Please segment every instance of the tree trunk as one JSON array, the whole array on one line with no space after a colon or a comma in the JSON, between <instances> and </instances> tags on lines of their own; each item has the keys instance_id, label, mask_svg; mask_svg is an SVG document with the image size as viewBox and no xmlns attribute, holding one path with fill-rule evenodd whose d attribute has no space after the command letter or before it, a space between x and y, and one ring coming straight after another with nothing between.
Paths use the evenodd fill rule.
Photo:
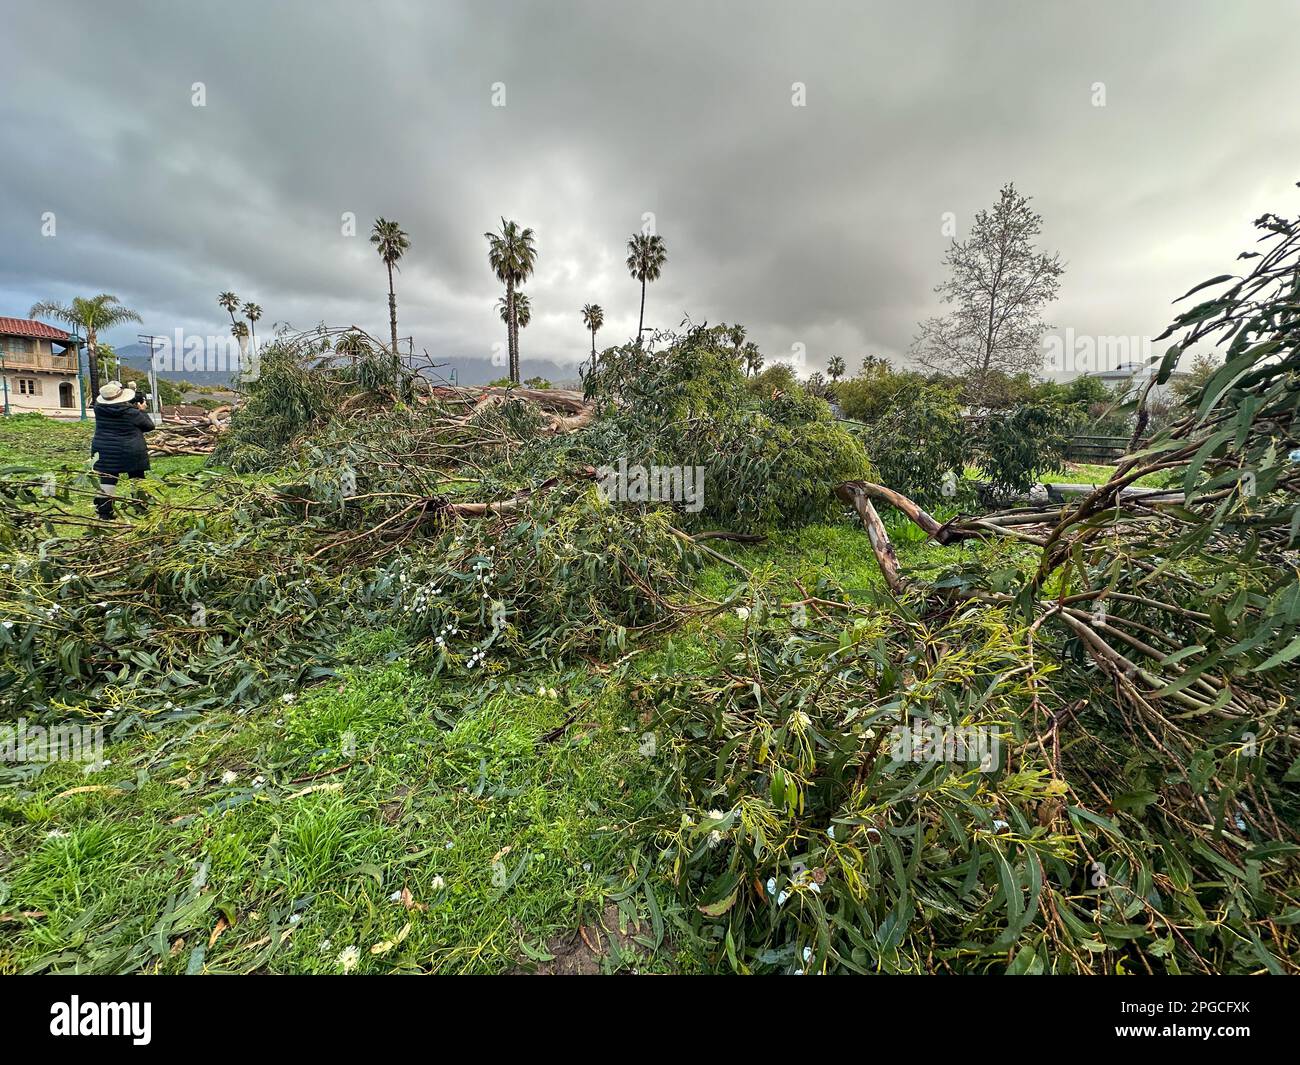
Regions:
<instances>
[{"instance_id":1,"label":"tree trunk","mask_svg":"<svg viewBox=\"0 0 1300 1065\"><path fill-rule=\"evenodd\" d=\"M396 309L395 295L393 283L392 264L388 262L389 300L390 322L393 366L394 372L394 384L396 384L398 373L398 343Z\"/></svg>"},{"instance_id":2,"label":"tree trunk","mask_svg":"<svg viewBox=\"0 0 1300 1065\"><path fill-rule=\"evenodd\" d=\"M520 383L517 346L517 333L514 282L512 277L507 279L507 329L508 351L508 375L511 383L516 385Z\"/></svg>"},{"instance_id":3,"label":"tree trunk","mask_svg":"<svg viewBox=\"0 0 1300 1065\"><path fill-rule=\"evenodd\" d=\"M592 343L591 348L592 372L596 372L596 351L595 340L596 330L593 326L591 333Z\"/></svg>"},{"instance_id":4,"label":"tree trunk","mask_svg":"<svg viewBox=\"0 0 1300 1065\"><path fill-rule=\"evenodd\" d=\"M637 345L640 346L642 341L646 287L646 281L644 277L641 280L641 295L640 310Z\"/></svg>"},{"instance_id":5,"label":"tree trunk","mask_svg":"<svg viewBox=\"0 0 1300 1065\"><path fill-rule=\"evenodd\" d=\"M100 385L97 357L97 341L96 332L93 327L87 327L88 375L92 400L92 404L98 397Z\"/></svg>"}]
</instances>

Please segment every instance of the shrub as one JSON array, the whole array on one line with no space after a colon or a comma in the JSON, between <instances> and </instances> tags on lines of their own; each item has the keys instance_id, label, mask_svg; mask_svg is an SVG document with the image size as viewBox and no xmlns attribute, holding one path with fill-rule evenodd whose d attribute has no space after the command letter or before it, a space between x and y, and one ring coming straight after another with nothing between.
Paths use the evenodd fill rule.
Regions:
<instances>
[{"instance_id":1,"label":"shrub","mask_svg":"<svg viewBox=\"0 0 1300 1065\"><path fill-rule=\"evenodd\" d=\"M746 383L735 361L734 350L715 329L696 327L659 352L633 346L606 351L588 382L588 393L606 408L607 416L588 437L595 448L589 461L594 465L615 465L621 456L630 463L705 467L704 511L692 520L719 523L734 531L753 531L817 519L834 506L834 487L842 481L865 476L869 469L866 452L852 434L831 420L828 404L806 392L787 365L775 365Z\"/></svg>"},{"instance_id":2,"label":"shrub","mask_svg":"<svg viewBox=\"0 0 1300 1065\"><path fill-rule=\"evenodd\" d=\"M1065 408L1052 403L1029 403L1008 412L991 414L981 420L973 439L973 457L988 479L996 495L1028 492L1041 472L1058 468L1064 460L1074 415Z\"/></svg>"},{"instance_id":3,"label":"shrub","mask_svg":"<svg viewBox=\"0 0 1300 1065\"><path fill-rule=\"evenodd\" d=\"M954 493L954 479L961 477L964 428L957 399L947 389L911 379L895 392L881 414L864 429L862 436L868 455L882 483L919 501L935 502L940 497L951 498Z\"/></svg>"}]
</instances>

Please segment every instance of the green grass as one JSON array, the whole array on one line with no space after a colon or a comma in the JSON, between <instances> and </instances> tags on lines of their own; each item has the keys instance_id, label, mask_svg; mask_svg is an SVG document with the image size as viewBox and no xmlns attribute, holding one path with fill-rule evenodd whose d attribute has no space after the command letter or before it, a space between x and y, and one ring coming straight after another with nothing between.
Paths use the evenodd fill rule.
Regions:
<instances>
[{"instance_id":1,"label":"green grass","mask_svg":"<svg viewBox=\"0 0 1300 1065\"><path fill-rule=\"evenodd\" d=\"M28 782L0 793L1 910L11 915L0 928L0 972L47 971L276 972L503 971L545 954L545 942L599 913L630 862L624 828L648 803L652 770L619 698L585 675L530 677L527 687L448 687L392 657L400 646L390 633L355 640L353 657L375 656L348 669L342 680L303 693L295 702L240 715L213 715L183 730L137 733L107 746L108 765L88 774L72 763L54 763ZM605 964L663 968L677 963L646 948ZM568 730L543 742L572 715Z\"/></svg>"},{"instance_id":2,"label":"green grass","mask_svg":"<svg viewBox=\"0 0 1300 1065\"><path fill-rule=\"evenodd\" d=\"M90 460L90 444L94 428L94 419L69 421L50 418L38 413L26 413L0 418L0 466L19 466L46 471L84 468ZM160 456L152 459L151 473L157 475L194 472L204 467L206 455Z\"/></svg>"},{"instance_id":3,"label":"green grass","mask_svg":"<svg viewBox=\"0 0 1300 1065\"><path fill-rule=\"evenodd\" d=\"M1041 480L1045 482L1058 483L1070 483L1099 485L1109 481L1117 468L1113 465L1068 462L1061 469L1048 472L1042 475ZM1148 487L1163 487L1167 481L1162 480L1162 474L1146 474L1133 483L1139 486Z\"/></svg>"}]
</instances>

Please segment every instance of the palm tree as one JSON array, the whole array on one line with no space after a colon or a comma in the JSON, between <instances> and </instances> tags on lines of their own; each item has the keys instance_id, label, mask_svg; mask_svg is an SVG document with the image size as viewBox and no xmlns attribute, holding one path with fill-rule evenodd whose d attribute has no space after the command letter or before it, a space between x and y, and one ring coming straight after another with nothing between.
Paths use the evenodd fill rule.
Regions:
<instances>
[{"instance_id":1,"label":"palm tree","mask_svg":"<svg viewBox=\"0 0 1300 1065\"><path fill-rule=\"evenodd\" d=\"M515 308L517 319L517 324L520 329L527 327L531 320L531 309L529 297L524 292L515 292ZM509 326L509 305L507 300L504 296L499 299L497 304L502 321Z\"/></svg>"},{"instance_id":2,"label":"palm tree","mask_svg":"<svg viewBox=\"0 0 1300 1065\"><path fill-rule=\"evenodd\" d=\"M644 319L646 282L659 279L666 257L666 248L662 237L656 234L635 233L629 240L627 247L628 254L626 263L632 277L641 282L641 301L637 343L641 343Z\"/></svg>"},{"instance_id":3,"label":"palm tree","mask_svg":"<svg viewBox=\"0 0 1300 1065\"><path fill-rule=\"evenodd\" d=\"M402 230L397 222L387 220L381 217L374 222L370 242L376 246L377 251L387 268L389 292L388 298L389 308L393 365L395 375L398 367L398 342L395 294L393 282L393 272L397 263L410 246L408 235Z\"/></svg>"},{"instance_id":4,"label":"palm tree","mask_svg":"<svg viewBox=\"0 0 1300 1065\"><path fill-rule=\"evenodd\" d=\"M756 343L751 341L744 345L743 352L746 376L757 375L763 366L764 360Z\"/></svg>"},{"instance_id":5,"label":"palm tree","mask_svg":"<svg viewBox=\"0 0 1300 1065\"><path fill-rule=\"evenodd\" d=\"M232 335L234 335L233 327L236 323L234 312L240 308L240 301L238 296L232 291L227 290L219 294L217 302L228 311L231 319L232 329Z\"/></svg>"},{"instance_id":6,"label":"palm tree","mask_svg":"<svg viewBox=\"0 0 1300 1065\"><path fill-rule=\"evenodd\" d=\"M355 368L359 357L364 357L368 352L369 348L364 338L359 332L351 331L339 338L334 347L336 354L348 357L353 368Z\"/></svg>"},{"instance_id":7,"label":"palm tree","mask_svg":"<svg viewBox=\"0 0 1300 1065\"><path fill-rule=\"evenodd\" d=\"M741 324L738 323L731 326L727 332L727 337L733 346L735 356L738 362L740 361L742 347L745 341L746 335L746 328Z\"/></svg>"},{"instance_id":8,"label":"palm tree","mask_svg":"<svg viewBox=\"0 0 1300 1065\"><path fill-rule=\"evenodd\" d=\"M588 304L582 308L581 312L583 323L590 332L592 340L591 350L592 366L593 373L596 368L596 356L595 337L598 330L603 327L604 322L603 309L597 304Z\"/></svg>"},{"instance_id":9,"label":"palm tree","mask_svg":"<svg viewBox=\"0 0 1300 1065\"><path fill-rule=\"evenodd\" d=\"M243 312L250 325L252 338L255 346L255 323L262 315L262 309L256 303L250 302L246 302L243 306Z\"/></svg>"},{"instance_id":10,"label":"palm tree","mask_svg":"<svg viewBox=\"0 0 1300 1065\"><path fill-rule=\"evenodd\" d=\"M827 371L833 382L837 382L840 377L846 372L846 363L844 357L836 355L831 357L828 361Z\"/></svg>"},{"instance_id":11,"label":"palm tree","mask_svg":"<svg viewBox=\"0 0 1300 1065\"><path fill-rule=\"evenodd\" d=\"M29 318L46 317L84 329L88 352L90 389L92 396L97 396L100 385L99 376L97 341L98 332L108 330L129 321L140 323L142 319L138 313L121 305L118 297L108 294L102 294L89 298L76 297L68 305L57 301L46 301L35 304L29 312Z\"/></svg>"},{"instance_id":12,"label":"palm tree","mask_svg":"<svg viewBox=\"0 0 1300 1065\"><path fill-rule=\"evenodd\" d=\"M484 233L489 245L489 262L497 278L506 285L507 324L510 380L516 385L520 383L518 334L519 320L515 291L534 271L537 253L532 228L520 228L516 221L507 221L502 217L500 233Z\"/></svg>"}]
</instances>

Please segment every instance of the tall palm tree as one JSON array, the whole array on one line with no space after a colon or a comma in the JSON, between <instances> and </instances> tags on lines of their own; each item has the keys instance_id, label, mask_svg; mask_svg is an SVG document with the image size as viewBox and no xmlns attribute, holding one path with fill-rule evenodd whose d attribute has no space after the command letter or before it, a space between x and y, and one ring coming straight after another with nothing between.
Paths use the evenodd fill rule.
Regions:
<instances>
[{"instance_id":1,"label":"tall palm tree","mask_svg":"<svg viewBox=\"0 0 1300 1065\"><path fill-rule=\"evenodd\" d=\"M387 268L389 292L388 296L393 366L395 375L398 367L398 342L395 294L393 280L393 273L397 263L410 246L408 235L402 230L397 222L387 220L381 217L374 222L370 242L376 246L377 251Z\"/></svg>"},{"instance_id":2,"label":"tall palm tree","mask_svg":"<svg viewBox=\"0 0 1300 1065\"><path fill-rule=\"evenodd\" d=\"M500 233L488 232L484 234L489 246L489 262L497 278L506 285L507 322L510 378L513 384L520 384L518 332L519 322L516 303L516 290L533 272L537 256L533 229L520 227L516 221L507 221L502 217Z\"/></svg>"},{"instance_id":3,"label":"tall palm tree","mask_svg":"<svg viewBox=\"0 0 1300 1065\"><path fill-rule=\"evenodd\" d=\"M757 375L763 366L764 360L756 343L751 341L744 344L743 353L746 375Z\"/></svg>"},{"instance_id":4,"label":"tall palm tree","mask_svg":"<svg viewBox=\"0 0 1300 1065\"><path fill-rule=\"evenodd\" d=\"M262 315L262 308L254 302L246 302L243 306L243 313L251 328L251 334L255 347L255 323Z\"/></svg>"},{"instance_id":5,"label":"tall palm tree","mask_svg":"<svg viewBox=\"0 0 1300 1065\"><path fill-rule=\"evenodd\" d=\"M67 304L56 301L46 301L35 304L29 312L29 318L47 317L84 330L88 352L90 389L92 396L97 396L100 386L97 341L99 331L105 331L130 321L139 323L143 321L138 313L121 305L118 297L108 294L101 294L90 298L77 297Z\"/></svg>"},{"instance_id":6,"label":"tall palm tree","mask_svg":"<svg viewBox=\"0 0 1300 1065\"><path fill-rule=\"evenodd\" d=\"M217 302L228 311L231 319L232 329L233 336L233 328L236 323L235 315L235 311L240 308L240 298L232 291L227 290L219 294Z\"/></svg>"},{"instance_id":7,"label":"tall palm tree","mask_svg":"<svg viewBox=\"0 0 1300 1065\"><path fill-rule=\"evenodd\" d=\"M596 370L596 351L595 340L596 332L604 325L604 313L600 305L589 303L582 308L581 312L583 323L590 332L592 341L591 348L592 370Z\"/></svg>"},{"instance_id":8,"label":"tall palm tree","mask_svg":"<svg viewBox=\"0 0 1300 1065\"><path fill-rule=\"evenodd\" d=\"M646 283L658 279L666 259L666 249L663 239L656 234L637 233L630 238L627 245L628 254L626 264L632 277L641 282L641 301L637 343L641 343L643 331Z\"/></svg>"},{"instance_id":9,"label":"tall palm tree","mask_svg":"<svg viewBox=\"0 0 1300 1065\"><path fill-rule=\"evenodd\" d=\"M518 327L522 329L527 327L531 320L531 307L529 298L524 292L515 292L515 309ZM509 304L505 296L499 298L497 306L503 323L509 325Z\"/></svg>"},{"instance_id":10,"label":"tall palm tree","mask_svg":"<svg viewBox=\"0 0 1300 1065\"><path fill-rule=\"evenodd\" d=\"M741 324L738 323L731 326L727 332L727 338L732 343L737 361L740 361L741 350L745 341L746 335L746 328Z\"/></svg>"},{"instance_id":11,"label":"tall palm tree","mask_svg":"<svg viewBox=\"0 0 1300 1065\"><path fill-rule=\"evenodd\" d=\"M832 381L835 382L846 372L846 363L844 357L836 355L829 358L827 370Z\"/></svg>"}]
</instances>

